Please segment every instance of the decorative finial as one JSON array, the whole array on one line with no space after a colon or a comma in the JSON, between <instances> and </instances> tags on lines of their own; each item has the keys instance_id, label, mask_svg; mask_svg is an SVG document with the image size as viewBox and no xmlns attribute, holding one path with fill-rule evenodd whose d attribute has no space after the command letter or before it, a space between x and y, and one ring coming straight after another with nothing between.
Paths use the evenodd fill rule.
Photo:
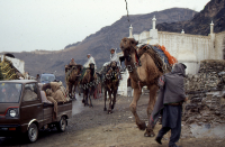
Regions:
<instances>
[{"instance_id":1,"label":"decorative finial","mask_svg":"<svg viewBox=\"0 0 225 147\"><path fill-rule=\"evenodd\" d=\"M184 28L183 30L182 28L181 34L185 34Z\"/></svg>"},{"instance_id":2,"label":"decorative finial","mask_svg":"<svg viewBox=\"0 0 225 147\"><path fill-rule=\"evenodd\" d=\"M210 25L214 25L213 20L212 20Z\"/></svg>"},{"instance_id":3,"label":"decorative finial","mask_svg":"<svg viewBox=\"0 0 225 147\"><path fill-rule=\"evenodd\" d=\"M213 19L210 24L210 34L214 34L214 26Z\"/></svg>"},{"instance_id":4,"label":"decorative finial","mask_svg":"<svg viewBox=\"0 0 225 147\"><path fill-rule=\"evenodd\" d=\"M129 38L133 38L133 30L132 23L129 28Z\"/></svg>"},{"instance_id":5,"label":"decorative finial","mask_svg":"<svg viewBox=\"0 0 225 147\"><path fill-rule=\"evenodd\" d=\"M154 14L154 16L152 20L154 20L155 22L156 19Z\"/></svg>"},{"instance_id":6,"label":"decorative finial","mask_svg":"<svg viewBox=\"0 0 225 147\"><path fill-rule=\"evenodd\" d=\"M154 18L152 20L153 26L152 24L152 29L156 29L156 19L154 14Z\"/></svg>"}]
</instances>

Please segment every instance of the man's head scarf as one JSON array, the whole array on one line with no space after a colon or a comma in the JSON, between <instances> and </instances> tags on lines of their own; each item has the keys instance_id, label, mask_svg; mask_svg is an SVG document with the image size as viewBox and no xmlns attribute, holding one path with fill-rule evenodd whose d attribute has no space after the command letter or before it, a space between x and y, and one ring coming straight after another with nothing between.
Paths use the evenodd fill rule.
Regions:
<instances>
[{"instance_id":1,"label":"man's head scarf","mask_svg":"<svg viewBox=\"0 0 225 147\"><path fill-rule=\"evenodd\" d=\"M113 48L111 49L110 50L110 51L113 50L115 51L112 55L110 52L110 60L112 63L112 61L116 61L117 63L118 60L116 50L118 50Z\"/></svg>"},{"instance_id":2,"label":"man's head scarf","mask_svg":"<svg viewBox=\"0 0 225 147\"><path fill-rule=\"evenodd\" d=\"M182 63L176 63L175 65L174 63L171 73L174 74L179 74L185 76L185 69L187 68L186 65L185 65Z\"/></svg>"}]
</instances>

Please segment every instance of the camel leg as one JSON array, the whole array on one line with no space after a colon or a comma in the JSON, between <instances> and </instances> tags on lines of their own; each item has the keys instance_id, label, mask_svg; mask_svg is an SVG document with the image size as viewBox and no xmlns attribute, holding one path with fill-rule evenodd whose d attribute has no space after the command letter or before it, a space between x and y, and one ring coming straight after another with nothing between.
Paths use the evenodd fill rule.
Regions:
<instances>
[{"instance_id":1,"label":"camel leg","mask_svg":"<svg viewBox=\"0 0 225 147\"><path fill-rule=\"evenodd\" d=\"M87 90L84 90L83 93L83 98L82 103L83 101L84 106L88 105L88 94Z\"/></svg>"},{"instance_id":2,"label":"camel leg","mask_svg":"<svg viewBox=\"0 0 225 147\"><path fill-rule=\"evenodd\" d=\"M111 101L112 103L111 94L111 90L108 91L109 101L108 114L111 113Z\"/></svg>"},{"instance_id":3,"label":"camel leg","mask_svg":"<svg viewBox=\"0 0 225 147\"><path fill-rule=\"evenodd\" d=\"M106 105L107 97L107 91L105 87L104 94L104 111L107 111Z\"/></svg>"},{"instance_id":4,"label":"camel leg","mask_svg":"<svg viewBox=\"0 0 225 147\"><path fill-rule=\"evenodd\" d=\"M74 87L74 99L77 100L76 95L76 90L77 84L75 84Z\"/></svg>"},{"instance_id":5,"label":"camel leg","mask_svg":"<svg viewBox=\"0 0 225 147\"><path fill-rule=\"evenodd\" d=\"M89 107L93 107L92 103L91 96L93 96L93 89L90 88L89 91L89 97L88 95L90 102L90 103Z\"/></svg>"},{"instance_id":6,"label":"camel leg","mask_svg":"<svg viewBox=\"0 0 225 147\"><path fill-rule=\"evenodd\" d=\"M69 83L66 83L66 95L70 96L69 95Z\"/></svg>"},{"instance_id":7,"label":"camel leg","mask_svg":"<svg viewBox=\"0 0 225 147\"><path fill-rule=\"evenodd\" d=\"M81 96L81 88L79 88L79 96Z\"/></svg>"},{"instance_id":8,"label":"camel leg","mask_svg":"<svg viewBox=\"0 0 225 147\"><path fill-rule=\"evenodd\" d=\"M68 89L69 96L72 100L72 87L73 87L71 83L70 82L68 87L69 91Z\"/></svg>"},{"instance_id":9,"label":"camel leg","mask_svg":"<svg viewBox=\"0 0 225 147\"><path fill-rule=\"evenodd\" d=\"M117 91L114 91L113 96L113 102L112 109L114 109L116 103L116 99Z\"/></svg>"},{"instance_id":10,"label":"camel leg","mask_svg":"<svg viewBox=\"0 0 225 147\"><path fill-rule=\"evenodd\" d=\"M72 98L76 100L75 94L76 92L76 85L74 83L73 88Z\"/></svg>"},{"instance_id":11,"label":"camel leg","mask_svg":"<svg viewBox=\"0 0 225 147\"><path fill-rule=\"evenodd\" d=\"M153 132L153 128L150 124L150 119L151 113L153 110L155 104L156 98L156 93L158 89L157 85L151 85L149 88L150 92L149 101L147 109L147 113L149 121L148 124L146 131L144 135L146 137L154 137L155 135L154 130Z\"/></svg>"},{"instance_id":12,"label":"camel leg","mask_svg":"<svg viewBox=\"0 0 225 147\"><path fill-rule=\"evenodd\" d=\"M132 103L130 104L130 108L135 118L136 123L140 130L145 130L146 126L145 122L141 120L140 119L136 111L136 109L137 103L140 98L141 93L142 93L140 89L138 87L134 89L134 97Z\"/></svg>"},{"instance_id":13,"label":"camel leg","mask_svg":"<svg viewBox=\"0 0 225 147\"><path fill-rule=\"evenodd\" d=\"M86 92L86 105L88 106L89 105L88 100L89 93L89 89L87 89Z\"/></svg>"},{"instance_id":14,"label":"camel leg","mask_svg":"<svg viewBox=\"0 0 225 147\"><path fill-rule=\"evenodd\" d=\"M83 98L82 102L84 105L84 107L86 102L85 101L86 94L86 90L83 90Z\"/></svg>"},{"instance_id":15,"label":"camel leg","mask_svg":"<svg viewBox=\"0 0 225 147\"><path fill-rule=\"evenodd\" d=\"M157 85L151 85L149 88L150 93L149 98L149 100L147 110L147 115L149 119L151 115L152 110L153 111L156 100L156 93L158 89Z\"/></svg>"},{"instance_id":16,"label":"camel leg","mask_svg":"<svg viewBox=\"0 0 225 147\"><path fill-rule=\"evenodd\" d=\"M101 96L102 90L101 88L101 84L99 82L98 87L98 95L99 93L98 98L102 97Z\"/></svg>"}]
</instances>

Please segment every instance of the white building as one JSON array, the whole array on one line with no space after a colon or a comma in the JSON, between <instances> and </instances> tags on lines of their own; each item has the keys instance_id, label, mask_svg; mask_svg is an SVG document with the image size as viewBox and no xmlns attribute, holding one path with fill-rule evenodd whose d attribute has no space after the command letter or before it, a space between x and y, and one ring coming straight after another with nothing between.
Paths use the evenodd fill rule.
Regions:
<instances>
[{"instance_id":1,"label":"white building","mask_svg":"<svg viewBox=\"0 0 225 147\"><path fill-rule=\"evenodd\" d=\"M165 46L172 56L174 56L178 61L183 63L187 65L187 68L186 73L195 74L198 72L200 60L201 61L205 59L224 59L225 41L225 31L218 33L214 33L214 25L212 21L210 24L210 34L207 36L185 34L185 30L181 29L181 33L174 33L170 32L158 31L156 28L156 20L155 15L153 19L152 18L153 23L152 27L153 28L148 31L143 31L142 33L138 34L132 34L133 29L130 25L129 32L129 38L134 38L138 41L140 45L143 44L150 44L152 45L157 44ZM123 83L129 76L128 72L125 73L128 73L123 75L124 79L121 83L119 87L119 91L121 91L127 89L127 84ZM123 53L117 53L120 57ZM123 92L125 93L123 95L127 96L127 92Z\"/></svg>"}]
</instances>

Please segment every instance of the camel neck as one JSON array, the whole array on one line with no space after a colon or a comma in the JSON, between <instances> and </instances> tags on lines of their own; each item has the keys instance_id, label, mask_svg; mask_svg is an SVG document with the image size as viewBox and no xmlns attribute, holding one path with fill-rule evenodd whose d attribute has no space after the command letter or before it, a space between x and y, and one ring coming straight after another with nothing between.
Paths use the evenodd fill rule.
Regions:
<instances>
[{"instance_id":1,"label":"camel neck","mask_svg":"<svg viewBox=\"0 0 225 147\"><path fill-rule=\"evenodd\" d=\"M138 68L136 63L133 62L133 63L126 65L128 71L130 76L135 82L139 82L140 80L140 79L137 72L137 68Z\"/></svg>"},{"instance_id":2,"label":"camel neck","mask_svg":"<svg viewBox=\"0 0 225 147\"><path fill-rule=\"evenodd\" d=\"M95 69L90 69L91 78L92 77L94 76Z\"/></svg>"}]
</instances>

